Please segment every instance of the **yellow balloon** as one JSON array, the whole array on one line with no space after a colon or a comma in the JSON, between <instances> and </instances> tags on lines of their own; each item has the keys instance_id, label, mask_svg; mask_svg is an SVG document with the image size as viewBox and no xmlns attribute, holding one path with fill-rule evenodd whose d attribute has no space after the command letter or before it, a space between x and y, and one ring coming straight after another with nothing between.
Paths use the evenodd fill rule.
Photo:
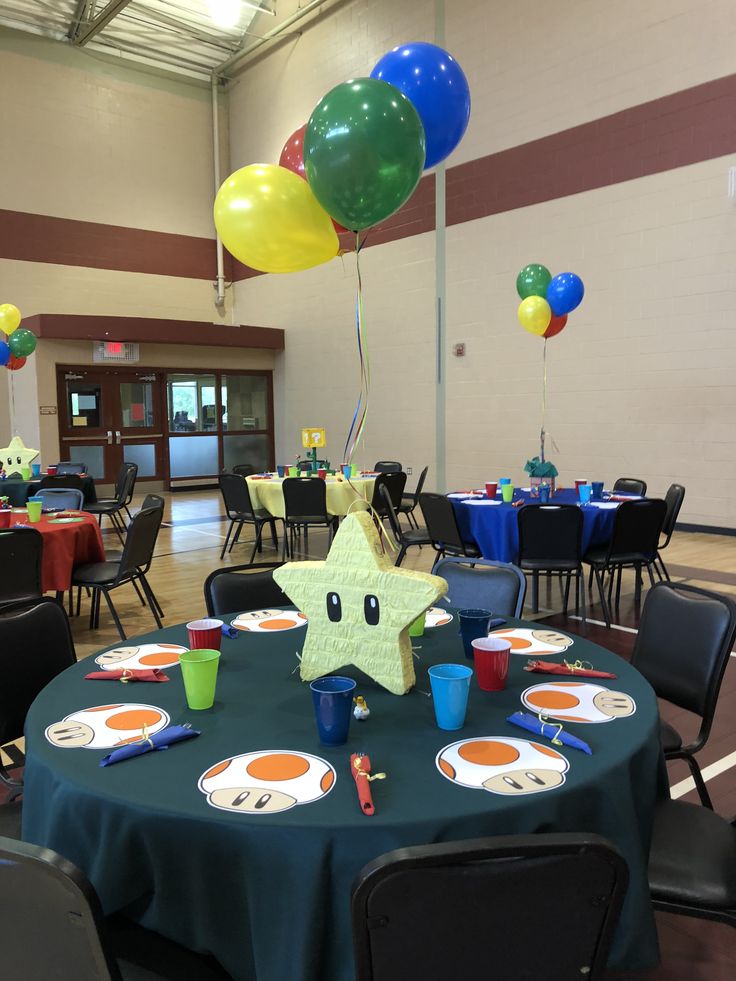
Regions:
<instances>
[{"instance_id":1,"label":"yellow balloon","mask_svg":"<svg viewBox=\"0 0 736 981\"><path fill-rule=\"evenodd\" d=\"M9 335L17 329L21 321L21 314L17 307L9 303L0 304L0 330Z\"/></svg>"},{"instance_id":2,"label":"yellow balloon","mask_svg":"<svg viewBox=\"0 0 736 981\"><path fill-rule=\"evenodd\" d=\"M328 261L338 254L339 242L331 219L318 202L306 181L284 167L268 164L253 164L236 171L227 178L218 191L214 207L215 224L225 246L235 258L252 268L265 272L282 273L304 270Z\"/></svg>"},{"instance_id":3,"label":"yellow balloon","mask_svg":"<svg viewBox=\"0 0 736 981\"><path fill-rule=\"evenodd\" d=\"M518 309L518 318L521 325L529 332L539 336L543 335L550 323L552 316L551 307L545 298L537 296L529 296L522 301Z\"/></svg>"}]
</instances>

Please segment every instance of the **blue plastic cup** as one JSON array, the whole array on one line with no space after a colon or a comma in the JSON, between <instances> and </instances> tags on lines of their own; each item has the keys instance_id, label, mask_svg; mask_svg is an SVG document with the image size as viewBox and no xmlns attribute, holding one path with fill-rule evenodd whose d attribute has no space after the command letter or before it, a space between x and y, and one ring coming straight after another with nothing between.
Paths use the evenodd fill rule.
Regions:
<instances>
[{"instance_id":1,"label":"blue plastic cup","mask_svg":"<svg viewBox=\"0 0 736 981\"><path fill-rule=\"evenodd\" d=\"M471 668L465 665L453 664L443 664L430 667L429 673L437 726L441 729L451 731L461 729L465 721L470 682L473 672Z\"/></svg>"},{"instance_id":2,"label":"blue plastic cup","mask_svg":"<svg viewBox=\"0 0 736 981\"><path fill-rule=\"evenodd\" d=\"M466 658L473 659L472 641L488 635L493 615L491 611L482 609L465 609L459 611L458 618Z\"/></svg>"},{"instance_id":3,"label":"blue plastic cup","mask_svg":"<svg viewBox=\"0 0 736 981\"><path fill-rule=\"evenodd\" d=\"M583 484L578 487L578 492L581 504L586 504L590 502L593 488L590 484Z\"/></svg>"},{"instance_id":4,"label":"blue plastic cup","mask_svg":"<svg viewBox=\"0 0 736 981\"><path fill-rule=\"evenodd\" d=\"M35 478L39 477L41 472L41 465L35 463L31 465L32 477Z\"/></svg>"},{"instance_id":5,"label":"blue plastic cup","mask_svg":"<svg viewBox=\"0 0 736 981\"><path fill-rule=\"evenodd\" d=\"M512 483L511 482L511 478L505 477L498 479L498 482L499 486Z\"/></svg>"},{"instance_id":6,"label":"blue plastic cup","mask_svg":"<svg viewBox=\"0 0 736 981\"><path fill-rule=\"evenodd\" d=\"M319 739L322 744L331 746L344 744L347 740L352 712L353 692L357 684L353 679L339 676L329 676L311 682L310 687L312 694Z\"/></svg>"},{"instance_id":7,"label":"blue plastic cup","mask_svg":"<svg viewBox=\"0 0 736 981\"><path fill-rule=\"evenodd\" d=\"M592 499L596 501L601 501L603 498L604 481L593 481L591 487L592 485Z\"/></svg>"},{"instance_id":8,"label":"blue plastic cup","mask_svg":"<svg viewBox=\"0 0 736 981\"><path fill-rule=\"evenodd\" d=\"M539 497L540 503L545 504L549 502L550 490L550 486L546 484L539 485Z\"/></svg>"},{"instance_id":9,"label":"blue plastic cup","mask_svg":"<svg viewBox=\"0 0 736 981\"><path fill-rule=\"evenodd\" d=\"M277 472L279 477L282 478L285 476L285 472L286 470L285 466L283 466L279 465L278 467L277 465Z\"/></svg>"},{"instance_id":10,"label":"blue plastic cup","mask_svg":"<svg viewBox=\"0 0 736 981\"><path fill-rule=\"evenodd\" d=\"M350 480L352 474L352 464L343 464L341 468L343 476Z\"/></svg>"}]
</instances>

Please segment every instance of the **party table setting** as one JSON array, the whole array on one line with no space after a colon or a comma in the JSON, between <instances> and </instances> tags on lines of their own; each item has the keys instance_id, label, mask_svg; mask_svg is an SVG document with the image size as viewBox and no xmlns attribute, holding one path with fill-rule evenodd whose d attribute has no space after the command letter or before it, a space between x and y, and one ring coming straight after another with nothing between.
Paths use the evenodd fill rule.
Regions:
<instances>
[{"instance_id":1,"label":"party table setting","mask_svg":"<svg viewBox=\"0 0 736 981\"><path fill-rule=\"evenodd\" d=\"M658 954L646 876L646 861L654 801L668 791L659 741L656 699L647 682L627 663L589 641L530 622L494 617L492 612L437 607L447 583L429 574L395 568L377 549L378 536L370 517L364 511L345 518L325 561L288 563L273 574L294 604L280 609L238 610L220 620L193 621L135 638L64 671L38 696L27 717L23 838L63 853L90 877L107 913L120 912L195 950L210 951L237 981L346 981L353 978L349 917L351 884L363 865L385 851L408 845L494 834L582 830L606 835L619 847L628 862L631 882L611 956L611 968L633 970L656 965Z\"/></svg>"},{"instance_id":2,"label":"party table setting","mask_svg":"<svg viewBox=\"0 0 736 981\"><path fill-rule=\"evenodd\" d=\"M539 488L535 486L516 488L506 478L507 500L503 497L503 483L490 481L483 489L449 493L463 539L477 544L484 558L505 562L517 562L519 546L518 525L518 507L528 504L545 504L549 506L574 504L580 506L583 516L582 550L584 554L590 546L607 543L611 538L617 507L624 501L641 499L635 495L614 493L605 490L602 483L578 480L573 488L557 488L540 497Z\"/></svg>"},{"instance_id":3,"label":"party table setting","mask_svg":"<svg viewBox=\"0 0 736 981\"><path fill-rule=\"evenodd\" d=\"M278 472L253 475L246 478L252 504L255 509L265 509L274 517L285 518L285 508L282 485L284 479L291 477L318 476L326 481L326 506L329 514L343 517L352 509L361 506L360 501L371 501L377 473L370 471L354 471L352 466L346 466L339 472L316 471L314 475L307 473L301 473L295 468L280 467Z\"/></svg>"}]
</instances>

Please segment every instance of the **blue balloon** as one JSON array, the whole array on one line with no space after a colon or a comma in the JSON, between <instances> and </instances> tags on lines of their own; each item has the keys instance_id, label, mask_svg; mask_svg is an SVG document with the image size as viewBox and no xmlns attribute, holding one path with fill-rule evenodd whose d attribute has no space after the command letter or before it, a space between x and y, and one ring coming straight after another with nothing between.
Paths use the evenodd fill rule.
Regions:
<instances>
[{"instance_id":1,"label":"blue balloon","mask_svg":"<svg viewBox=\"0 0 736 981\"><path fill-rule=\"evenodd\" d=\"M462 139L468 124L471 103L468 82L462 69L447 51L431 43L417 42L397 47L383 56L371 72L371 77L388 82L403 92L416 108L425 130L426 142L425 170L435 165L447 157Z\"/></svg>"},{"instance_id":2,"label":"blue balloon","mask_svg":"<svg viewBox=\"0 0 736 981\"><path fill-rule=\"evenodd\" d=\"M9 362L11 355L10 349L7 343L0 341L0 366L4 366Z\"/></svg>"},{"instance_id":3,"label":"blue balloon","mask_svg":"<svg viewBox=\"0 0 736 981\"><path fill-rule=\"evenodd\" d=\"M553 277L547 288L546 298L551 308L553 315L558 317L569 313L578 307L584 297L584 285L581 279L576 274L569 272L564 272Z\"/></svg>"}]
</instances>

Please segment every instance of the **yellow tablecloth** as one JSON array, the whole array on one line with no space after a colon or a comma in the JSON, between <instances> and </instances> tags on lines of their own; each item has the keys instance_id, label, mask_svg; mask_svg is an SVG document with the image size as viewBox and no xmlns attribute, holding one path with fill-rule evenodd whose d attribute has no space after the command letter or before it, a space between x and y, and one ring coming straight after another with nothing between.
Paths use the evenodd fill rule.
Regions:
<instances>
[{"instance_id":1,"label":"yellow tablecloth","mask_svg":"<svg viewBox=\"0 0 736 981\"><path fill-rule=\"evenodd\" d=\"M328 513L344 517L353 502L360 499L359 495L371 501L375 480L375 476L351 478L352 487L346 480L330 476L326 480L326 500ZM253 507L265 509L275 517L283 518L285 514L284 500L282 488L282 479L277 477L269 479L254 479L248 476L247 481ZM355 504L353 510L360 506Z\"/></svg>"}]
</instances>

